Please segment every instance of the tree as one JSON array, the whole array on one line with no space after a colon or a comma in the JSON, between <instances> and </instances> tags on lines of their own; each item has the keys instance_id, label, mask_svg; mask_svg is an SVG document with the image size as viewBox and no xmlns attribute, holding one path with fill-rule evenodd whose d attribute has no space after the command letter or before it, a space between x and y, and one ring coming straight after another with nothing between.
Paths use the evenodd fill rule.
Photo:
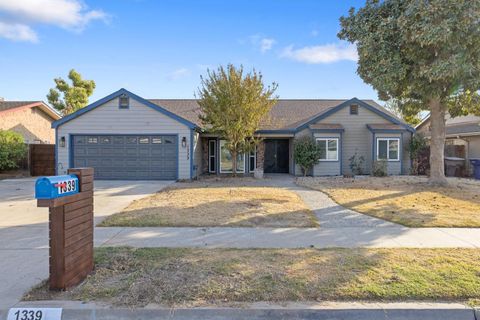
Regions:
<instances>
[{"instance_id":1,"label":"tree","mask_svg":"<svg viewBox=\"0 0 480 320\"><path fill-rule=\"evenodd\" d=\"M339 38L356 44L359 57L357 72L365 82L371 84L379 93L381 100L396 99L409 99L409 109L402 106L402 110L414 115L423 110L430 111L432 131L430 165L430 184L446 184L444 168L445 116L447 111L453 116L480 112L477 92L480 88L480 51L478 45L480 41L480 1L460 0L428 0L424 1L410 0L367 0L365 6L357 11L352 7L348 16L340 18L342 30L338 33Z\"/></svg>"},{"instance_id":2,"label":"tree","mask_svg":"<svg viewBox=\"0 0 480 320\"><path fill-rule=\"evenodd\" d=\"M303 136L298 138L294 142L294 155L293 153L295 163L301 167L304 176L306 176L308 172L313 166L319 162L321 154L320 148L313 137L309 136Z\"/></svg>"},{"instance_id":3,"label":"tree","mask_svg":"<svg viewBox=\"0 0 480 320\"><path fill-rule=\"evenodd\" d=\"M80 74L73 69L69 73L68 77L71 81L73 85L69 85L63 78L55 78L56 88L51 88L47 97L50 104L51 104L64 115L72 113L84 107L88 104L88 99L93 93L96 86L94 80L84 80ZM59 98L63 92L63 100Z\"/></svg>"},{"instance_id":4,"label":"tree","mask_svg":"<svg viewBox=\"0 0 480 320\"><path fill-rule=\"evenodd\" d=\"M416 126L421 122L421 118L418 111L422 107L417 105L418 101L411 101L407 99L391 99L386 103L385 108L396 116L412 126Z\"/></svg>"},{"instance_id":5,"label":"tree","mask_svg":"<svg viewBox=\"0 0 480 320\"><path fill-rule=\"evenodd\" d=\"M18 168L18 162L25 156L27 149L22 136L18 133L11 131L6 131L0 130L0 171Z\"/></svg>"},{"instance_id":6,"label":"tree","mask_svg":"<svg viewBox=\"0 0 480 320\"><path fill-rule=\"evenodd\" d=\"M201 77L201 86L198 90L199 105L201 110L201 120L211 133L216 133L226 140L226 147L232 157L232 173L236 176L237 162L237 155L251 150L260 140L253 135L258 129L261 121L268 113L276 102L278 97L274 94L277 87L276 82L269 86L264 85L261 73L254 70L245 74L242 65L238 68L230 64L225 69L222 65L215 71L208 70L207 78Z\"/></svg>"}]
</instances>

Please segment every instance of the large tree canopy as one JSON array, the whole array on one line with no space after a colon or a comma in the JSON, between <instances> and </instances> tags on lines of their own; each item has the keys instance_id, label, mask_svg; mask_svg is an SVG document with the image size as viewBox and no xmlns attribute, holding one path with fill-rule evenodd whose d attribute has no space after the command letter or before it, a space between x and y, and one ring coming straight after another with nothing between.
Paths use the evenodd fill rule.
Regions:
<instances>
[{"instance_id":1,"label":"large tree canopy","mask_svg":"<svg viewBox=\"0 0 480 320\"><path fill-rule=\"evenodd\" d=\"M347 16L340 19L342 29L339 33L340 38L356 44L359 57L357 72L365 82L370 83L379 93L381 100L396 99L403 102L403 111L413 115L423 109L431 111L432 134L431 147L431 181L435 183L445 183L443 168L443 157L445 133L445 112L449 112L452 116L464 115L470 113L480 113L478 91L480 87L480 0L475 0L367 0L365 6L356 11L352 8Z\"/></svg>"},{"instance_id":2,"label":"large tree canopy","mask_svg":"<svg viewBox=\"0 0 480 320\"><path fill-rule=\"evenodd\" d=\"M274 94L277 86L274 82L270 87L264 85L261 73L254 70L245 74L242 67L237 68L229 64L226 69L221 66L215 71L208 71L208 76L201 79L201 86L198 90L199 103L202 113L201 119L210 132L218 134L227 141L226 147L230 152L233 159L237 159L238 154L249 151L258 141L254 136L255 132L259 128L260 122L268 113L278 99ZM236 174L237 161L232 160L233 174Z\"/></svg>"},{"instance_id":3,"label":"large tree canopy","mask_svg":"<svg viewBox=\"0 0 480 320\"><path fill-rule=\"evenodd\" d=\"M72 113L84 107L88 104L88 98L92 95L96 85L93 80L84 80L81 75L73 69L69 73L68 78L72 81L72 85L69 85L63 78L55 78L56 88L51 88L47 97L48 101L58 110L64 115ZM63 99L59 98L62 93L63 95Z\"/></svg>"}]
</instances>

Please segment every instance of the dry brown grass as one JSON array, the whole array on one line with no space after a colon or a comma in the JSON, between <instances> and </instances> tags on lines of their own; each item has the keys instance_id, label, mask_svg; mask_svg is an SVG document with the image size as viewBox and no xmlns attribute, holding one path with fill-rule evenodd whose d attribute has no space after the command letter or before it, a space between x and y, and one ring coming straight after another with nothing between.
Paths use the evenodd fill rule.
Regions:
<instances>
[{"instance_id":1,"label":"dry brown grass","mask_svg":"<svg viewBox=\"0 0 480 320\"><path fill-rule=\"evenodd\" d=\"M382 178L366 177L357 179L337 178L302 178L297 180L298 184L324 192L340 205L362 213L377 217L411 227L480 227L480 184L470 180L450 179L449 187L433 187L428 184L426 178L420 177L390 177Z\"/></svg>"},{"instance_id":2,"label":"dry brown grass","mask_svg":"<svg viewBox=\"0 0 480 320\"><path fill-rule=\"evenodd\" d=\"M151 226L173 226L177 227L192 226L277 227L317 227L318 223L313 213L295 193L285 189L265 186L257 183L253 180L238 178L237 180L231 179L213 179L184 183L179 183L154 195L135 201L122 212L106 219L100 226L130 226L134 227Z\"/></svg>"},{"instance_id":3,"label":"dry brown grass","mask_svg":"<svg viewBox=\"0 0 480 320\"><path fill-rule=\"evenodd\" d=\"M480 250L476 249L272 249L177 249L155 248L97 248L95 272L80 286L65 292L49 292L45 284L38 286L25 296L25 300L78 300L104 302L108 304L132 306L145 306L149 304L194 306L215 305L235 305L241 303L262 301L275 302L298 301L358 300L362 301L442 300L463 301L480 298Z\"/></svg>"}]
</instances>

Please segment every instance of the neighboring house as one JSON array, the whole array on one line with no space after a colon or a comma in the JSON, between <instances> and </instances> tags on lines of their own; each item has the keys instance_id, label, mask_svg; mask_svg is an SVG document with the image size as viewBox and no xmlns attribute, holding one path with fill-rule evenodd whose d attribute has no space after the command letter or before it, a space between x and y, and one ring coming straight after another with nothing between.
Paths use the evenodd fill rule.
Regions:
<instances>
[{"instance_id":1,"label":"neighboring house","mask_svg":"<svg viewBox=\"0 0 480 320\"><path fill-rule=\"evenodd\" d=\"M5 101L0 98L0 130L10 130L21 134L27 144L40 143L46 143L51 144L55 143L55 130L52 129L52 122L61 118L61 116L53 109L41 101Z\"/></svg>"},{"instance_id":2,"label":"neighboring house","mask_svg":"<svg viewBox=\"0 0 480 320\"><path fill-rule=\"evenodd\" d=\"M232 161L230 154L224 147L225 141L220 137L204 131L199 117L200 109L195 99L144 99L126 90L122 89L53 123L57 137L57 173L65 173L68 167L94 166L98 179L189 179L205 173L231 173ZM316 176L345 174L350 172L349 159L356 153L365 157L365 173L370 173L374 159L380 158L388 161L388 173L393 174L409 173L410 163L407 145L415 130L391 114L373 101L354 99L348 100L279 100L262 123L258 135L263 138L256 151L238 156L238 172L251 173L256 168L263 169L265 173L286 173L301 175L301 169L293 161L293 142L296 137L310 135L315 138L322 148L322 159L312 172Z\"/></svg>"},{"instance_id":3,"label":"neighboring house","mask_svg":"<svg viewBox=\"0 0 480 320\"><path fill-rule=\"evenodd\" d=\"M472 115L462 116L452 118L447 114L446 121L446 145L461 145L465 146L465 155L467 168L470 168L470 163L469 159L480 159L480 117ZM430 125L430 119L428 115L416 128L417 132L422 133L428 138L431 130Z\"/></svg>"}]
</instances>

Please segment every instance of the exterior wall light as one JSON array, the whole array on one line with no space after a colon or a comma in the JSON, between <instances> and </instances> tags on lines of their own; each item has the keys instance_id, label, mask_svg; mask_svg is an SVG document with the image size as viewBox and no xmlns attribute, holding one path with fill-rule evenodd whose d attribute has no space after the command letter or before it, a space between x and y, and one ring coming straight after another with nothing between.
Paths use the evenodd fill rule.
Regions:
<instances>
[{"instance_id":1,"label":"exterior wall light","mask_svg":"<svg viewBox=\"0 0 480 320\"><path fill-rule=\"evenodd\" d=\"M182 139L181 144L183 148L186 148L187 142L186 141L186 137L182 137Z\"/></svg>"},{"instance_id":2,"label":"exterior wall light","mask_svg":"<svg viewBox=\"0 0 480 320\"><path fill-rule=\"evenodd\" d=\"M64 148L66 145L66 141L65 136L62 136L60 139L60 147Z\"/></svg>"}]
</instances>

